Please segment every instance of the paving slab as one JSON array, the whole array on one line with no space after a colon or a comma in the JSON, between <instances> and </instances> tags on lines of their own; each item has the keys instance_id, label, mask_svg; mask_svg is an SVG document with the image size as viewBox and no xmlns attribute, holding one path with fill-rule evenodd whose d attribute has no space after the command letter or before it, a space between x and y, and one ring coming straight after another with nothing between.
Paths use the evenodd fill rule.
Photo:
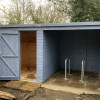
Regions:
<instances>
[{"instance_id":1,"label":"paving slab","mask_svg":"<svg viewBox=\"0 0 100 100\"><path fill-rule=\"evenodd\" d=\"M7 92L0 91L0 98L10 100L12 100L16 98L15 96Z\"/></svg>"},{"instance_id":2,"label":"paving slab","mask_svg":"<svg viewBox=\"0 0 100 100\"><path fill-rule=\"evenodd\" d=\"M18 89L25 91L33 91L40 87L40 83L32 82L28 82L24 84Z\"/></svg>"},{"instance_id":3,"label":"paving slab","mask_svg":"<svg viewBox=\"0 0 100 100\"><path fill-rule=\"evenodd\" d=\"M17 89L19 89L22 85L26 83L25 81L19 81L21 80L17 81L11 81L5 84L4 87L12 88Z\"/></svg>"},{"instance_id":4,"label":"paving slab","mask_svg":"<svg viewBox=\"0 0 100 100\"><path fill-rule=\"evenodd\" d=\"M24 91L33 91L38 88L39 88L41 84L37 82L33 81L26 81L21 80L17 81L11 81L5 84L4 87L8 88L17 89Z\"/></svg>"}]
</instances>

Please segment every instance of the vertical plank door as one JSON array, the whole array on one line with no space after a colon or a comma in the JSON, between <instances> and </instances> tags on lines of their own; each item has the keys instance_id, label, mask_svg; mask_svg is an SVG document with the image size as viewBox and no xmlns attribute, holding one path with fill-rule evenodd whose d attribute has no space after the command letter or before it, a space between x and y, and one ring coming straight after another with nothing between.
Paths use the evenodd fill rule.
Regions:
<instances>
[{"instance_id":1,"label":"vertical plank door","mask_svg":"<svg viewBox=\"0 0 100 100\"><path fill-rule=\"evenodd\" d=\"M19 67L20 69L19 65L18 50L18 34L16 33L17 34L7 33L0 33L0 53L1 51L0 60L0 80L16 80L20 79L20 72Z\"/></svg>"}]
</instances>

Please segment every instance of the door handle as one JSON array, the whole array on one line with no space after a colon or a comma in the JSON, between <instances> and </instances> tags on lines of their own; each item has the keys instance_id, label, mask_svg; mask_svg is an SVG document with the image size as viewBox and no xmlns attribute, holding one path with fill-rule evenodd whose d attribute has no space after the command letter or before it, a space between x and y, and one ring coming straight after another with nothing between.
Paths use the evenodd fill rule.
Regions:
<instances>
[{"instance_id":1,"label":"door handle","mask_svg":"<svg viewBox=\"0 0 100 100\"><path fill-rule=\"evenodd\" d=\"M0 50L0 56L2 56L2 52Z\"/></svg>"}]
</instances>

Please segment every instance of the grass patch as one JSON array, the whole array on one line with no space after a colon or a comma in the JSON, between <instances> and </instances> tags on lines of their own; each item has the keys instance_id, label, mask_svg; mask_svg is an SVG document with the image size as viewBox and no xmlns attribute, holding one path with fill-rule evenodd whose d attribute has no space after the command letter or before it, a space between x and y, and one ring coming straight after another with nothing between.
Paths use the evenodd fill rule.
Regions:
<instances>
[{"instance_id":1,"label":"grass patch","mask_svg":"<svg viewBox=\"0 0 100 100\"><path fill-rule=\"evenodd\" d=\"M41 88L36 89L33 93L32 93L30 97L34 97L35 95L41 91Z\"/></svg>"},{"instance_id":2,"label":"grass patch","mask_svg":"<svg viewBox=\"0 0 100 100\"><path fill-rule=\"evenodd\" d=\"M84 99L80 97L78 98L76 99L78 100L82 100Z\"/></svg>"}]
</instances>

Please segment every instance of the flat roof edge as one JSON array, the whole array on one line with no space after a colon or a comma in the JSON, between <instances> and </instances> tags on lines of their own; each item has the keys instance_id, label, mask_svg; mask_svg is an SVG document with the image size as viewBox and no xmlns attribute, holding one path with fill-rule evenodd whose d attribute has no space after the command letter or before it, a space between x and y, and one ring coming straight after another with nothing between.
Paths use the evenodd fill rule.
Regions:
<instances>
[{"instance_id":1,"label":"flat roof edge","mask_svg":"<svg viewBox=\"0 0 100 100\"><path fill-rule=\"evenodd\" d=\"M0 25L1 28L20 28L22 27L25 28L23 27L27 28L25 27L36 28L49 27L69 27L73 26L71 27L84 26L99 26L100 25L100 21L96 22L80 22L66 23L55 23L41 24L14 24L4 25Z\"/></svg>"}]
</instances>

